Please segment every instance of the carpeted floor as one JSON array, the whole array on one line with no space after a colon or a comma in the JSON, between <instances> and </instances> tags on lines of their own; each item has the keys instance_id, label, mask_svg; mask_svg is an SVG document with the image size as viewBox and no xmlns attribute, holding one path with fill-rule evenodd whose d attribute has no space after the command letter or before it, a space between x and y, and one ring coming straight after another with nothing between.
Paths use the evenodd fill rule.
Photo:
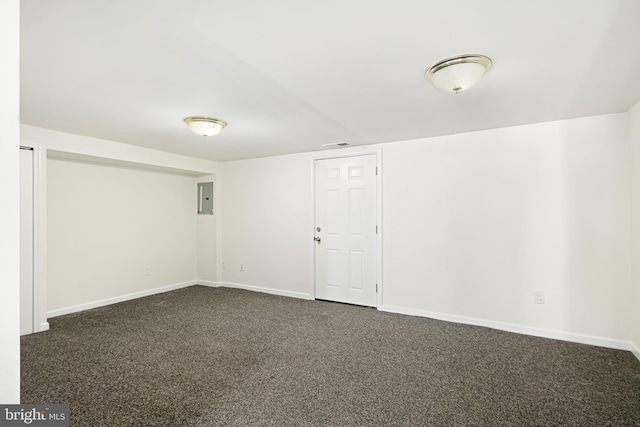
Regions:
<instances>
[{"instance_id":1,"label":"carpeted floor","mask_svg":"<svg viewBox=\"0 0 640 427\"><path fill-rule=\"evenodd\" d=\"M489 329L381 312L374 309L317 301L307 301L231 289L196 286L97 309L50 319L51 331L22 337L22 403L67 403L71 405L71 425L76 426L408 426L606 426L640 426L640 361L627 352L526 336Z\"/></svg>"}]
</instances>

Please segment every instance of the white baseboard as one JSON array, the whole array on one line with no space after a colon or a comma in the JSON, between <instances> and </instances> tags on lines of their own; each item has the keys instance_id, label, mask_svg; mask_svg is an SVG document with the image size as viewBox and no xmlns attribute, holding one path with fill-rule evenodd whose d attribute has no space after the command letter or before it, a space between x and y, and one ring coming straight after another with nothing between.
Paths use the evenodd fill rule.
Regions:
<instances>
[{"instance_id":1,"label":"white baseboard","mask_svg":"<svg viewBox=\"0 0 640 427\"><path fill-rule=\"evenodd\" d=\"M554 339L609 348L636 352L634 351L632 342L613 339L592 336L525 326L462 316L419 310L387 305L381 305L377 310L395 313L436 319L451 322L485 327L532 336Z\"/></svg>"},{"instance_id":2,"label":"white baseboard","mask_svg":"<svg viewBox=\"0 0 640 427\"><path fill-rule=\"evenodd\" d=\"M630 343L632 352L640 361L640 346L632 342Z\"/></svg>"},{"instance_id":3,"label":"white baseboard","mask_svg":"<svg viewBox=\"0 0 640 427\"><path fill-rule=\"evenodd\" d=\"M491 328L516 333L533 336L560 340L616 349L630 351L640 360L640 347L632 342L558 331L475 318L387 305L380 305L377 310L388 312L435 319L451 322ZM314 299L310 294L229 282L220 282L201 280L195 280L134 293L50 311L46 312L48 318L64 315L126 301L196 285L215 287L223 287L239 289L307 300ZM49 330L49 322L42 322L38 332Z\"/></svg>"},{"instance_id":4,"label":"white baseboard","mask_svg":"<svg viewBox=\"0 0 640 427\"><path fill-rule=\"evenodd\" d=\"M86 310L135 299L179 289L198 284L197 280L180 283L133 293L106 299L87 303L63 308L49 311L47 313L48 318L64 315Z\"/></svg>"},{"instance_id":5,"label":"white baseboard","mask_svg":"<svg viewBox=\"0 0 640 427\"><path fill-rule=\"evenodd\" d=\"M296 292L277 289L260 287L258 286L249 285L227 282L217 282L219 286L223 287L240 289L282 296L309 300L313 299L311 295L307 293Z\"/></svg>"},{"instance_id":6,"label":"white baseboard","mask_svg":"<svg viewBox=\"0 0 640 427\"><path fill-rule=\"evenodd\" d=\"M220 287L220 286L219 282L210 281L204 280L198 280L197 279L196 284L209 287Z\"/></svg>"},{"instance_id":7,"label":"white baseboard","mask_svg":"<svg viewBox=\"0 0 640 427\"><path fill-rule=\"evenodd\" d=\"M195 280L133 293L88 303L52 310L47 312L47 318L55 317L82 311L130 300L162 293L195 285L199 285L213 287L224 287L240 289L302 299L312 299L310 294L289 291L228 282L218 282L203 280ZM49 324L46 322L41 325L41 331L49 330Z\"/></svg>"}]
</instances>

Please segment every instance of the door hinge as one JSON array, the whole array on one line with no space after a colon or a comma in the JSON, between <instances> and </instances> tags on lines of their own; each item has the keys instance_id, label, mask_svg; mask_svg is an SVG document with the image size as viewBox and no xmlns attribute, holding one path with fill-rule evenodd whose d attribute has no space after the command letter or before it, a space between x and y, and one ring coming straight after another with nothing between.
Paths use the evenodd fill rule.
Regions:
<instances>
[{"instance_id":1,"label":"door hinge","mask_svg":"<svg viewBox=\"0 0 640 427\"><path fill-rule=\"evenodd\" d=\"M377 165L375 171L376 169L376 177L378 174L378 168Z\"/></svg>"},{"instance_id":2,"label":"door hinge","mask_svg":"<svg viewBox=\"0 0 640 427\"><path fill-rule=\"evenodd\" d=\"M378 291L378 285L376 282L376 294Z\"/></svg>"},{"instance_id":3,"label":"door hinge","mask_svg":"<svg viewBox=\"0 0 640 427\"><path fill-rule=\"evenodd\" d=\"M378 225L376 225L376 234L378 234Z\"/></svg>"}]
</instances>

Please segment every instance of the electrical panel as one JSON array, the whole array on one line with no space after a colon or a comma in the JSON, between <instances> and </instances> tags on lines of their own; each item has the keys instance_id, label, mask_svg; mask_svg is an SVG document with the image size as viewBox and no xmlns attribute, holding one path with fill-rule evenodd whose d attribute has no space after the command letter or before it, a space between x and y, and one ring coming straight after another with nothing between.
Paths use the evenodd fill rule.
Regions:
<instances>
[{"instance_id":1,"label":"electrical panel","mask_svg":"<svg viewBox=\"0 0 640 427\"><path fill-rule=\"evenodd\" d=\"M213 215L213 182L206 182L202 183L198 183L198 214L203 215Z\"/></svg>"}]
</instances>

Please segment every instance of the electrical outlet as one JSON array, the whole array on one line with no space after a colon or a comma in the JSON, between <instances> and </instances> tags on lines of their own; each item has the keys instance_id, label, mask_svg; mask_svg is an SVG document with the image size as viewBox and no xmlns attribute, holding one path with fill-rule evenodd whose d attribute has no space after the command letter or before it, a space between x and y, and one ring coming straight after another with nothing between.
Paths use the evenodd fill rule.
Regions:
<instances>
[{"instance_id":1,"label":"electrical outlet","mask_svg":"<svg viewBox=\"0 0 640 427\"><path fill-rule=\"evenodd\" d=\"M534 300L535 304L544 304L544 291L539 290L534 292Z\"/></svg>"},{"instance_id":2,"label":"electrical outlet","mask_svg":"<svg viewBox=\"0 0 640 427\"><path fill-rule=\"evenodd\" d=\"M226 269L226 265L224 261L221 263L221 267L223 270Z\"/></svg>"},{"instance_id":3,"label":"electrical outlet","mask_svg":"<svg viewBox=\"0 0 640 427\"><path fill-rule=\"evenodd\" d=\"M240 262L240 271L244 271L245 267L245 263L244 262Z\"/></svg>"},{"instance_id":4,"label":"electrical outlet","mask_svg":"<svg viewBox=\"0 0 640 427\"><path fill-rule=\"evenodd\" d=\"M150 266L146 266L145 269L145 276L150 276L151 274L151 268Z\"/></svg>"}]
</instances>

